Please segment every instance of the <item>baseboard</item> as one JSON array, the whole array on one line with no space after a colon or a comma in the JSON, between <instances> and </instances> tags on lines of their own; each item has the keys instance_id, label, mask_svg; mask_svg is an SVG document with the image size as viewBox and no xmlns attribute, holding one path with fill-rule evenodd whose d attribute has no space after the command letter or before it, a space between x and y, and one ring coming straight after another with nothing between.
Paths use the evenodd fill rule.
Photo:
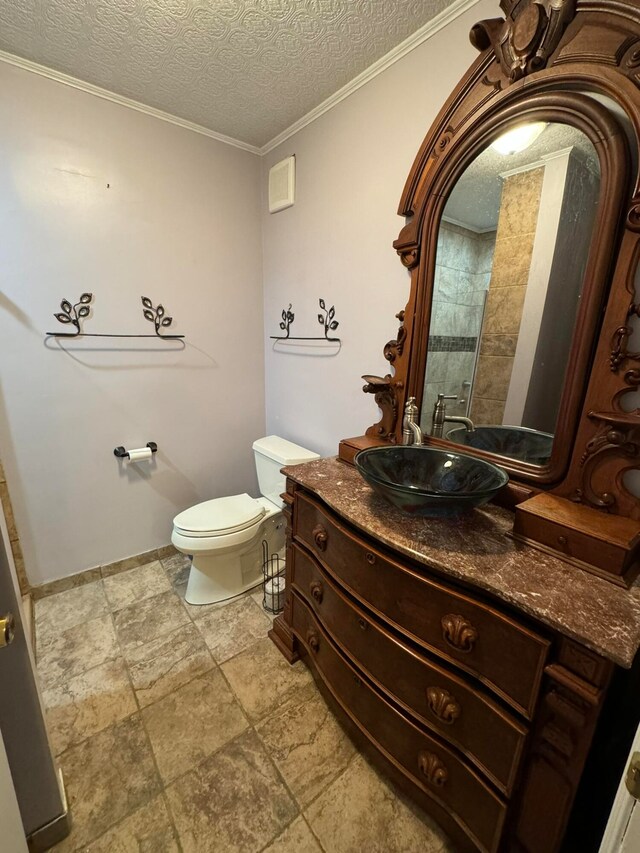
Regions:
<instances>
[{"instance_id":1,"label":"baseboard","mask_svg":"<svg viewBox=\"0 0 640 853\"><path fill-rule=\"evenodd\" d=\"M31 593L28 593L22 596L22 608L23 626L25 635L28 636L31 643L32 650L35 650L35 627L34 612L33 597Z\"/></svg>"},{"instance_id":2,"label":"baseboard","mask_svg":"<svg viewBox=\"0 0 640 853\"><path fill-rule=\"evenodd\" d=\"M178 553L174 546L170 544L154 549L107 564L88 569L72 575L32 587L30 591L35 601L71 589L138 567L157 560L164 559Z\"/></svg>"}]
</instances>

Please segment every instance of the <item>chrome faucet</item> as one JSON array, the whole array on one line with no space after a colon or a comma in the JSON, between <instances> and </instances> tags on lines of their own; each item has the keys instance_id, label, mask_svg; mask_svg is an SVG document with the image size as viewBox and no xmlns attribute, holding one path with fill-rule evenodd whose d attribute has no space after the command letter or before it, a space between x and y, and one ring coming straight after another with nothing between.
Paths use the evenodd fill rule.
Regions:
<instances>
[{"instance_id":1,"label":"chrome faucet","mask_svg":"<svg viewBox=\"0 0 640 853\"><path fill-rule=\"evenodd\" d=\"M410 397L407 401L405 408L403 421L402 442L403 445L409 445L413 444L422 445L423 441L423 434L416 420L418 413L418 409L415 403L415 397Z\"/></svg>"},{"instance_id":2,"label":"chrome faucet","mask_svg":"<svg viewBox=\"0 0 640 853\"><path fill-rule=\"evenodd\" d=\"M438 394L432 417L432 423L431 436L442 438L443 434L443 427L445 422L454 422L464 424L467 432L472 432L476 429L471 419L461 416L450 416L446 414L446 405L445 401L450 399L457 400L457 395L450 395Z\"/></svg>"}]
</instances>

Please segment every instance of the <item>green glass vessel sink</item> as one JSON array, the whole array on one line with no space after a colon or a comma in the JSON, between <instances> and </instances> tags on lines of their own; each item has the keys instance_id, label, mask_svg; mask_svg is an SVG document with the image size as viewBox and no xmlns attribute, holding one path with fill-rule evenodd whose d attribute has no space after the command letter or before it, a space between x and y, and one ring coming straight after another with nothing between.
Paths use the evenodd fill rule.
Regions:
<instances>
[{"instance_id":1,"label":"green glass vessel sink","mask_svg":"<svg viewBox=\"0 0 640 853\"><path fill-rule=\"evenodd\" d=\"M508 474L501 468L482 459L463 453L424 446L410 445L369 448L359 452L355 458L355 466L363 478L379 495L408 514L439 517L456 515L468 511L489 501L508 481Z\"/></svg>"}]
</instances>

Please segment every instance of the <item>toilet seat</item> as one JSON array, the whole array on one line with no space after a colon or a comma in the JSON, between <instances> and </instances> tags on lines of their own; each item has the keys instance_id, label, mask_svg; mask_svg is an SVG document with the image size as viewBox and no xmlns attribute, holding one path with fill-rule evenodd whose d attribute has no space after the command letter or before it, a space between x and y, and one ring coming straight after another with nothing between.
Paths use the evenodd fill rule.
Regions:
<instances>
[{"instance_id":1,"label":"toilet seat","mask_svg":"<svg viewBox=\"0 0 640 853\"><path fill-rule=\"evenodd\" d=\"M242 531L252 527L262 520L267 512L266 507L258 500L251 497L247 493L219 498L200 503L184 511L174 518L174 532L188 538L198 538L222 536Z\"/></svg>"}]
</instances>

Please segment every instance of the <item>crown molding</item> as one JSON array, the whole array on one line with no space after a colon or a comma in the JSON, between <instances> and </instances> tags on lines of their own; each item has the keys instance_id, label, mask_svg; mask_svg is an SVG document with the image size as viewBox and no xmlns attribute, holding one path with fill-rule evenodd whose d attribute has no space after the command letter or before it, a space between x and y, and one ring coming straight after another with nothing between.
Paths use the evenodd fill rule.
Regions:
<instances>
[{"instance_id":1,"label":"crown molding","mask_svg":"<svg viewBox=\"0 0 640 853\"><path fill-rule=\"evenodd\" d=\"M134 100L78 79L66 74L31 61L0 50L0 61L68 86L111 102L208 137L220 142L260 156L261 151L258 147L214 131L208 128L146 105Z\"/></svg>"},{"instance_id":2,"label":"crown molding","mask_svg":"<svg viewBox=\"0 0 640 853\"><path fill-rule=\"evenodd\" d=\"M263 156L327 112L434 35L458 17L476 5L481 0L455 0L452 4L320 104L261 147L218 133L208 128L81 80L66 74L4 51L0 49L0 61L125 107L200 134L248 152Z\"/></svg>"},{"instance_id":3,"label":"crown molding","mask_svg":"<svg viewBox=\"0 0 640 853\"><path fill-rule=\"evenodd\" d=\"M260 148L259 153L263 156L324 114L430 38L458 17L476 5L481 0L454 0L453 3L410 36L362 72L352 80L320 104Z\"/></svg>"},{"instance_id":4,"label":"crown molding","mask_svg":"<svg viewBox=\"0 0 640 853\"><path fill-rule=\"evenodd\" d=\"M492 225L487 227L480 227L469 224L449 216L442 214L441 221L455 226L479 235L481 236L488 233L492 233L496 231L496 226Z\"/></svg>"}]
</instances>

